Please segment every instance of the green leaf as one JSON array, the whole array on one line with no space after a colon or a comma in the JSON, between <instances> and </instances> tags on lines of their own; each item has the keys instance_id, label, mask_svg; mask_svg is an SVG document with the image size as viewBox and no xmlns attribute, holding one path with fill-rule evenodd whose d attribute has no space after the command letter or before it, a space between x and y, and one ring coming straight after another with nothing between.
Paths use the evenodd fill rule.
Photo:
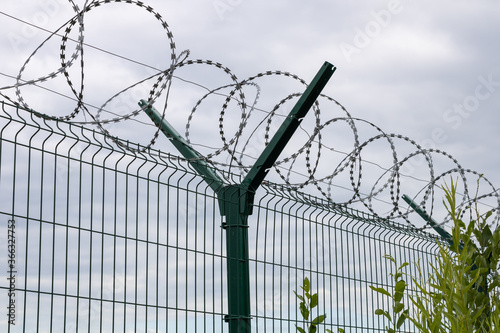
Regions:
<instances>
[{"instance_id":1,"label":"green leaf","mask_svg":"<svg viewBox=\"0 0 500 333\"><path fill-rule=\"evenodd\" d=\"M402 311L404 308L404 304L402 303L397 302L393 307L393 309L394 313L398 313Z\"/></svg>"},{"instance_id":2,"label":"green leaf","mask_svg":"<svg viewBox=\"0 0 500 333\"><path fill-rule=\"evenodd\" d=\"M481 237L481 245L485 247L487 246L490 241L492 237L492 233L491 230L488 225L486 225L482 232Z\"/></svg>"},{"instance_id":3,"label":"green leaf","mask_svg":"<svg viewBox=\"0 0 500 333\"><path fill-rule=\"evenodd\" d=\"M388 291L381 287L379 288L371 286L369 286L373 291L383 294L389 297L393 297L392 296Z\"/></svg>"},{"instance_id":4,"label":"green leaf","mask_svg":"<svg viewBox=\"0 0 500 333\"><path fill-rule=\"evenodd\" d=\"M310 291L310 282L308 278L306 277L305 277L303 282L304 282L303 290L307 293Z\"/></svg>"},{"instance_id":5,"label":"green leaf","mask_svg":"<svg viewBox=\"0 0 500 333\"><path fill-rule=\"evenodd\" d=\"M399 330L401 326L402 326L406 319L407 318L408 310L406 310L399 318L397 321L396 326L397 329Z\"/></svg>"},{"instance_id":6,"label":"green leaf","mask_svg":"<svg viewBox=\"0 0 500 333\"><path fill-rule=\"evenodd\" d=\"M300 312L304 320L308 320L309 314L309 310L304 302L301 302L299 306Z\"/></svg>"},{"instance_id":7,"label":"green leaf","mask_svg":"<svg viewBox=\"0 0 500 333\"><path fill-rule=\"evenodd\" d=\"M442 314L443 308L440 306L436 306L438 307L435 307L433 315L434 315L434 317L431 321L430 319L430 327L432 332L439 332L443 324L442 318Z\"/></svg>"},{"instance_id":8,"label":"green leaf","mask_svg":"<svg viewBox=\"0 0 500 333\"><path fill-rule=\"evenodd\" d=\"M388 312L381 309L376 309L375 312L376 315L382 315L386 317L391 323L392 321L392 319L389 313Z\"/></svg>"},{"instance_id":9,"label":"green leaf","mask_svg":"<svg viewBox=\"0 0 500 333\"><path fill-rule=\"evenodd\" d=\"M398 281L395 286L395 292L394 297L393 297L395 302L400 302L404 295L404 291L406 287L407 283L403 280L399 281Z\"/></svg>"},{"instance_id":10,"label":"green leaf","mask_svg":"<svg viewBox=\"0 0 500 333\"><path fill-rule=\"evenodd\" d=\"M477 321L477 320L482 313L484 309L485 308L480 308L482 309L479 309L472 319L473 323L475 321Z\"/></svg>"},{"instance_id":11,"label":"green leaf","mask_svg":"<svg viewBox=\"0 0 500 333\"><path fill-rule=\"evenodd\" d=\"M313 294L311 298L310 305L311 309L316 307L318 304L318 294L316 293L317 294Z\"/></svg>"},{"instance_id":12,"label":"green leaf","mask_svg":"<svg viewBox=\"0 0 500 333\"><path fill-rule=\"evenodd\" d=\"M400 302L402 299L404 295L402 292L396 292L393 298L394 302Z\"/></svg>"},{"instance_id":13,"label":"green leaf","mask_svg":"<svg viewBox=\"0 0 500 333\"><path fill-rule=\"evenodd\" d=\"M321 315L315 318L312 322L313 325L317 325L322 323L326 318L326 314L322 315Z\"/></svg>"},{"instance_id":14,"label":"green leaf","mask_svg":"<svg viewBox=\"0 0 500 333\"><path fill-rule=\"evenodd\" d=\"M407 284L406 283L404 280L401 280L397 282L395 286L395 291L398 292L403 293L405 289Z\"/></svg>"},{"instance_id":15,"label":"green leaf","mask_svg":"<svg viewBox=\"0 0 500 333\"><path fill-rule=\"evenodd\" d=\"M301 333L307 333L303 328L299 327L296 325L295 324L297 331L299 331Z\"/></svg>"}]
</instances>

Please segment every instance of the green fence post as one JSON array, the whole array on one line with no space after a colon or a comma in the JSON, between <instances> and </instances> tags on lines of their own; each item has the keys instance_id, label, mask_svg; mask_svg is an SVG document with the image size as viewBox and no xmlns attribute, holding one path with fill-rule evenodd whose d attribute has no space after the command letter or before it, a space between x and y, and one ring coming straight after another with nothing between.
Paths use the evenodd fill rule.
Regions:
<instances>
[{"instance_id":1,"label":"green fence post","mask_svg":"<svg viewBox=\"0 0 500 333\"><path fill-rule=\"evenodd\" d=\"M248 194L244 189L237 185L229 185L224 190L222 194L219 198L219 203L223 206L222 210L225 217L223 227L226 233L227 272L228 304L228 313L224 319L228 324L230 333L251 332L250 299L250 293L248 239L248 209L251 204L248 198Z\"/></svg>"},{"instance_id":2,"label":"green fence post","mask_svg":"<svg viewBox=\"0 0 500 333\"><path fill-rule=\"evenodd\" d=\"M255 192L307 113L336 69L332 64L325 62L264 150L261 154L240 185L226 185L211 166L206 163L203 159L147 101L141 100L139 104L172 143L217 194L221 213L226 218L223 227L226 231L227 272L228 292L228 314L224 320L229 323L229 333L251 333L250 296L248 238L248 216L252 214L253 203Z\"/></svg>"}]
</instances>

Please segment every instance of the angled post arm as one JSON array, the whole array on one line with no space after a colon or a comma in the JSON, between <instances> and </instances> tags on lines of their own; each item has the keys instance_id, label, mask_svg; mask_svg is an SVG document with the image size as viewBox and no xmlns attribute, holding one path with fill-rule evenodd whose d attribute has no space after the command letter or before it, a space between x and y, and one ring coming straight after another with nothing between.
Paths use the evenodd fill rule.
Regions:
<instances>
[{"instance_id":1,"label":"angled post arm","mask_svg":"<svg viewBox=\"0 0 500 333\"><path fill-rule=\"evenodd\" d=\"M418 205L408 196L405 193L402 197L404 201L408 203L412 209L414 209L425 221L429 223L429 224L443 239L447 241L450 246L454 245L453 244L453 239L451 235L445 230L430 216Z\"/></svg>"},{"instance_id":2,"label":"angled post arm","mask_svg":"<svg viewBox=\"0 0 500 333\"><path fill-rule=\"evenodd\" d=\"M332 64L325 62L299 99L269 143L259 157L242 182L242 185L249 190L255 192L260 185L286 145L293 135L303 119L306 115L336 69Z\"/></svg>"},{"instance_id":3,"label":"angled post arm","mask_svg":"<svg viewBox=\"0 0 500 333\"><path fill-rule=\"evenodd\" d=\"M190 164L203 178L215 193L219 193L226 184L224 182L210 165L204 160L203 156L196 151L171 125L151 104L150 106L146 100L140 100L139 105L152 120L155 124L186 159Z\"/></svg>"}]
</instances>

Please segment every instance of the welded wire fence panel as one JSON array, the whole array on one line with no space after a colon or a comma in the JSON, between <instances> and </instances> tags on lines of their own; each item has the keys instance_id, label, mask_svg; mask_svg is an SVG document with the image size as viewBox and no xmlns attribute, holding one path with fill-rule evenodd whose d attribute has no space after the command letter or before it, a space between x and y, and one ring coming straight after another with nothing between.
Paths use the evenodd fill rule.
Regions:
<instances>
[{"instance_id":1,"label":"welded wire fence panel","mask_svg":"<svg viewBox=\"0 0 500 333\"><path fill-rule=\"evenodd\" d=\"M6 244L1 252L0 306L4 312L0 318L0 332L222 332L225 301L223 244L220 218L213 195L199 177L183 164L168 155L132 153L119 147L96 132L72 125L45 121L15 108L4 106L1 119L0 172L1 189L0 196L1 244ZM8 279L8 220L15 224L15 258L13 280ZM14 305L12 326L6 315L9 302Z\"/></svg>"},{"instance_id":2,"label":"welded wire fence panel","mask_svg":"<svg viewBox=\"0 0 500 333\"><path fill-rule=\"evenodd\" d=\"M0 244L5 244L0 251L0 307L6 313L0 316L0 332L227 332L227 301L225 232L216 197L210 188L187 164L173 156L154 150L139 152L124 148L142 148L123 141L120 146L98 132L64 122L47 121L8 105L2 105L0 122ZM318 314L327 313L325 327L336 331L339 326L347 332L383 331L386 323L372 313L378 307L389 307L388 301L373 293L368 285L390 286L389 274L393 269L382 256L390 253L400 262L432 261L437 247L434 239L428 235L399 229L394 225L357 212L339 208L326 201L286 189L279 189L265 185L257 193L253 214L249 217L249 243L252 332L295 332L295 325L303 325L294 291L298 292L305 276L311 280L312 288L319 296Z\"/></svg>"},{"instance_id":3,"label":"welded wire fence panel","mask_svg":"<svg viewBox=\"0 0 500 333\"><path fill-rule=\"evenodd\" d=\"M301 287L306 276L311 282L312 293L318 293L319 305L312 313L313 318L323 314L328 315L320 332L327 328L337 333L339 327L348 332L364 332L385 331L386 321L380 316L375 316L374 311L378 308L390 309L392 305L387 298L381 297L370 289L370 285L392 289L393 284L389 274L394 272L393 265L382 257L386 254L392 255L400 264L404 262L416 263L422 262L423 273L427 275L428 263L433 262L438 247L435 239L431 235L404 230L398 226L359 212L337 207L326 201L284 189L267 188L267 194L261 198L250 226L250 265L253 276L253 309L255 332L296 332L295 325L305 327L299 308L299 301L293 292L302 293ZM405 272L417 277L417 265L411 265ZM414 332L413 326L407 325L404 330ZM410 288L414 288L410 280Z\"/></svg>"}]
</instances>

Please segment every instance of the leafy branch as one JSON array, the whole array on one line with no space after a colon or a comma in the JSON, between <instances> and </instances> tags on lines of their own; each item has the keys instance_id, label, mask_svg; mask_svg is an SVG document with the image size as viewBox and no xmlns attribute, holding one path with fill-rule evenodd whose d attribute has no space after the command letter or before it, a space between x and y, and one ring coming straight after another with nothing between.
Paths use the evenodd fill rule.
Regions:
<instances>
[{"instance_id":1,"label":"leafy branch","mask_svg":"<svg viewBox=\"0 0 500 333\"><path fill-rule=\"evenodd\" d=\"M408 316L409 309L404 310L405 306L402 301L407 285L406 281L403 278L403 268L409 264L405 262L405 263L398 267L395 259L389 255L385 255L384 258L391 261L394 265L396 269L395 273L390 273L390 275L394 281L394 285L392 293L391 293L382 287L378 287L370 286L371 289L392 299L392 314L388 311L381 309L376 309L375 314L387 318L392 327L386 327L386 331L389 333L394 333L401 328Z\"/></svg>"},{"instance_id":2,"label":"leafy branch","mask_svg":"<svg viewBox=\"0 0 500 333\"><path fill-rule=\"evenodd\" d=\"M326 318L326 314L320 315L311 320L312 316L312 310L317 307L318 303L318 293L311 294L311 287L309 279L306 277L303 282L303 286L300 286L303 292L300 296L295 290L294 293L300 301L299 309L303 319L305 323L305 328L300 327L295 325L298 332L303 333L316 333L318 325L324 322ZM326 332L333 333L330 329L326 329ZM344 332L344 330L339 328L340 333Z\"/></svg>"},{"instance_id":3,"label":"leafy branch","mask_svg":"<svg viewBox=\"0 0 500 333\"><path fill-rule=\"evenodd\" d=\"M420 263L417 264L418 275L411 278L416 288L416 294L407 294L414 310L412 315L401 301L407 285L403 278L401 270L407 263L397 267L396 261L390 256L384 256L396 266L395 273L391 275L394 281L393 294L382 288L370 287L375 291L392 299L392 314L382 309L376 309L375 314L384 316L391 323L391 327L386 327L387 332L396 333L407 318L421 332L429 333L498 332L500 328L500 301L499 296L500 278L498 274L500 261L500 225L492 229L487 220L492 215L491 211L480 215L476 199L471 206L463 210L458 207L456 199L457 187L452 178L451 185L443 187L445 194L444 204L453 223L452 240L450 246L438 243L439 248L435 265L431 263L428 277L423 276ZM468 211L470 218L468 224L462 220Z\"/></svg>"}]
</instances>

